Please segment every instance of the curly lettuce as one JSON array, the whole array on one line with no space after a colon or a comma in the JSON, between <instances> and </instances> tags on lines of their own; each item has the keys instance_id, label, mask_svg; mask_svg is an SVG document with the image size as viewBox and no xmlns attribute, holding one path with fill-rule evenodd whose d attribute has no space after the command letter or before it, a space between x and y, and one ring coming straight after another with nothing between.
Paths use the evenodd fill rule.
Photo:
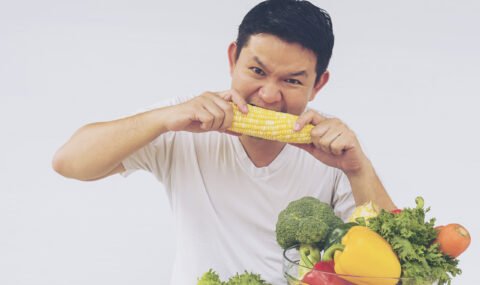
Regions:
<instances>
[{"instance_id":1,"label":"curly lettuce","mask_svg":"<svg viewBox=\"0 0 480 285\"><path fill-rule=\"evenodd\" d=\"M435 219L433 218L426 220L426 214L431 208L424 208L424 200L420 197L416 197L416 208L405 208L399 213L395 214L382 210L380 214L376 217L369 219L368 227L379 234L388 241L397 255L401 264L402 270L402 278L412 278L415 284L430 284L434 281L438 281L438 284L451 284L451 278L462 273L458 266L458 260L443 254L439 249L438 244L434 243L437 234L435 228Z\"/></svg>"}]
</instances>

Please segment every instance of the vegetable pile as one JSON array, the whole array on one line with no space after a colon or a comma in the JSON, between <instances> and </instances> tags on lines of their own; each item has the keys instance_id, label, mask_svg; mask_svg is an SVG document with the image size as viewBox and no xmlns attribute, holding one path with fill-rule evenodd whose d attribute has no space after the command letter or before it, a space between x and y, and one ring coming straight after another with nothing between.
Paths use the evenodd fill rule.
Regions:
<instances>
[{"instance_id":1,"label":"vegetable pile","mask_svg":"<svg viewBox=\"0 0 480 285\"><path fill-rule=\"evenodd\" d=\"M396 285L398 278L406 278L414 284L450 284L452 278L461 273L457 258L470 244L470 236L465 228L458 224L435 227L435 218L426 220L426 214L431 208L424 208L424 200L417 196L415 208L396 209L390 212L379 209L372 201L356 208L348 223L343 223L334 213L330 205L311 197L305 197L290 203L279 215L276 227L277 242L284 250L295 246L300 254L299 279L310 285L342 284L375 285ZM348 277L348 275L366 277L361 279ZM390 278L379 281L378 277Z\"/></svg>"},{"instance_id":2,"label":"vegetable pile","mask_svg":"<svg viewBox=\"0 0 480 285\"><path fill-rule=\"evenodd\" d=\"M437 235L437 231L435 228L435 219L425 220L426 214L431 208L424 208L424 202L421 197L417 197L416 202L416 208L405 208L397 214L383 211L377 216L369 219L368 227L378 233L383 237L391 244L399 259L402 266L402 277L407 277L416 279L416 284L421 284L419 280L438 280L440 284L450 282L451 278L461 273L461 271L458 267L458 260L444 253L440 249L439 244L435 242Z\"/></svg>"}]
</instances>

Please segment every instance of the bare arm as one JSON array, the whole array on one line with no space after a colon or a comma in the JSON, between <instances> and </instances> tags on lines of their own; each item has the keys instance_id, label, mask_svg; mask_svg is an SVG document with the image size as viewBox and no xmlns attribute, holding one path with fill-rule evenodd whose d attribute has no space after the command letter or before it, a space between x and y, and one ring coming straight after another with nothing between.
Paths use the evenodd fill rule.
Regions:
<instances>
[{"instance_id":1,"label":"bare arm","mask_svg":"<svg viewBox=\"0 0 480 285\"><path fill-rule=\"evenodd\" d=\"M121 162L130 155L162 134L169 131L188 131L193 132L224 131L230 126L233 119L233 110L226 99L233 100L237 105L246 103L231 89L220 94L207 92L184 103L172 106L157 109L122 119L106 122L93 123L82 127L58 150L53 159L52 165L55 171L66 177L82 180L95 180L125 171Z\"/></svg>"},{"instance_id":2,"label":"bare arm","mask_svg":"<svg viewBox=\"0 0 480 285\"><path fill-rule=\"evenodd\" d=\"M53 168L59 173L64 176L81 180L94 180L118 173L124 170L123 166L121 163L127 156L148 143L161 134L167 131L166 125L161 123L169 112L169 108L163 108L140 114L130 117L113 121L89 124L79 129L56 153L53 160Z\"/></svg>"},{"instance_id":3,"label":"bare arm","mask_svg":"<svg viewBox=\"0 0 480 285\"><path fill-rule=\"evenodd\" d=\"M374 169L370 161L366 160L364 166L357 171L352 173L347 173L347 176L351 185L354 198L357 206L371 201L373 202L382 208L390 211L397 208L383 186Z\"/></svg>"}]
</instances>

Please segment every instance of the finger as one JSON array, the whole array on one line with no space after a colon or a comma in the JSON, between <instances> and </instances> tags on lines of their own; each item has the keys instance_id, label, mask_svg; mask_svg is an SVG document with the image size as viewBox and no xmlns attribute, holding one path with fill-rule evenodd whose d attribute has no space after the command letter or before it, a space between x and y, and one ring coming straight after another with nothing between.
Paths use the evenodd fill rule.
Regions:
<instances>
[{"instance_id":1,"label":"finger","mask_svg":"<svg viewBox=\"0 0 480 285\"><path fill-rule=\"evenodd\" d=\"M224 119L220 127L221 130L225 130L231 127L233 122L233 119L234 115L232 106L229 105L227 109L225 110L224 111Z\"/></svg>"},{"instance_id":2,"label":"finger","mask_svg":"<svg viewBox=\"0 0 480 285\"><path fill-rule=\"evenodd\" d=\"M329 131L331 127L329 124L325 123L321 124L319 124L314 127L311 132L312 140L318 141Z\"/></svg>"},{"instance_id":3,"label":"finger","mask_svg":"<svg viewBox=\"0 0 480 285\"><path fill-rule=\"evenodd\" d=\"M200 127L201 129L206 131L210 130L213 124L214 118L214 116L206 109L202 106L196 111L195 116L195 121L197 121L200 123Z\"/></svg>"},{"instance_id":4,"label":"finger","mask_svg":"<svg viewBox=\"0 0 480 285\"><path fill-rule=\"evenodd\" d=\"M331 125L327 123L325 123L326 121L325 121L321 124L317 125L313 128L311 132L312 142L313 144L316 148L321 149L325 152L329 152L328 145L325 145L323 141L322 140L326 134L327 135L330 131Z\"/></svg>"},{"instance_id":5,"label":"finger","mask_svg":"<svg viewBox=\"0 0 480 285\"><path fill-rule=\"evenodd\" d=\"M220 129L224 122L225 116L225 112L220 105L226 103L225 101L221 102L216 102L216 100L206 100L208 101L204 102L203 108L209 112L212 115L213 119L212 118L211 123L209 126L208 130L216 130ZM226 104L224 108L228 108L226 106ZM223 99L218 98L221 100Z\"/></svg>"},{"instance_id":6,"label":"finger","mask_svg":"<svg viewBox=\"0 0 480 285\"><path fill-rule=\"evenodd\" d=\"M330 144L330 149L332 153L333 154L337 156L343 155L345 151L354 147L355 143L352 138L348 135L344 134L342 134Z\"/></svg>"},{"instance_id":7,"label":"finger","mask_svg":"<svg viewBox=\"0 0 480 285\"><path fill-rule=\"evenodd\" d=\"M204 104L206 109L214 115L214 121L210 129L219 130L224 130L230 126L233 120L233 109L231 105L228 100L231 95L230 94L229 90L225 91L219 92L218 93L212 92L207 92L203 99L202 104Z\"/></svg>"},{"instance_id":8,"label":"finger","mask_svg":"<svg viewBox=\"0 0 480 285\"><path fill-rule=\"evenodd\" d=\"M232 94L231 94L230 90L224 90L226 91L222 91L218 93L219 97L220 97L227 101L232 101L231 98L232 98Z\"/></svg>"},{"instance_id":9,"label":"finger","mask_svg":"<svg viewBox=\"0 0 480 285\"><path fill-rule=\"evenodd\" d=\"M219 97L223 98L224 100L233 102L238 107L241 112L247 114L248 112L247 102L245 100L236 90L232 89L224 91L218 93ZM230 124L224 124L226 125L231 126L231 122ZM233 119L233 110L232 112L232 121Z\"/></svg>"},{"instance_id":10,"label":"finger","mask_svg":"<svg viewBox=\"0 0 480 285\"><path fill-rule=\"evenodd\" d=\"M343 134L341 133L339 133L336 137L331 140L328 146L329 150L329 151L331 154L339 156L339 155L343 154L344 143L337 143L340 141L344 141L342 140L341 139Z\"/></svg>"},{"instance_id":11,"label":"finger","mask_svg":"<svg viewBox=\"0 0 480 285\"><path fill-rule=\"evenodd\" d=\"M231 89L230 92L232 101L237 105L239 109L242 113L247 114L248 112L248 105L245 99L241 96L239 92L234 89Z\"/></svg>"},{"instance_id":12,"label":"finger","mask_svg":"<svg viewBox=\"0 0 480 285\"><path fill-rule=\"evenodd\" d=\"M326 120L327 119L314 110L310 109L303 113L299 116L294 127L295 132L296 131L300 131L305 125L310 124L317 125Z\"/></svg>"},{"instance_id":13,"label":"finger","mask_svg":"<svg viewBox=\"0 0 480 285\"><path fill-rule=\"evenodd\" d=\"M224 102L219 103L219 106L222 108L223 112L223 119L222 123L219 127L220 130L225 130L230 127L231 127L233 120L234 114L232 105L229 103L224 101Z\"/></svg>"},{"instance_id":14,"label":"finger","mask_svg":"<svg viewBox=\"0 0 480 285\"><path fill-rule=\"evenodd\" d=\"M320 148L326 152L331 153L330 144L340 135L348 130L344 124L340 120L336 119L326 119L319 124L315 126L311 133L312 135L312 142L319 148Z\"/></svg>"},{"instance_id":15,"label":"finger","mask_svg":"<svg viewBox=\"0 0 480 285\"><path fill-rule=\"evenodd\" d=\"M317 144L319 145L321 149L328 153L332 153L331 144L342 135L342 132L337 129L331 128L319 139Z\"/></svg>"},{"instance_id":16,"label":"finger","mask_svg":"<svg viewBox=\"0 0 480 285\"><path fill-rule=\"evenodd\" d=\"M214 97L213 100L223 111L223 120L221 124L218 129L221 130L225 130L231 126L233 121L234 114L233 112L233 108L230 102L226 101L225 98L229 99L227 95L223 94L223 96L221 95ZM229 91L224 91L227 92Z\"/></svg>"}]
</instances>

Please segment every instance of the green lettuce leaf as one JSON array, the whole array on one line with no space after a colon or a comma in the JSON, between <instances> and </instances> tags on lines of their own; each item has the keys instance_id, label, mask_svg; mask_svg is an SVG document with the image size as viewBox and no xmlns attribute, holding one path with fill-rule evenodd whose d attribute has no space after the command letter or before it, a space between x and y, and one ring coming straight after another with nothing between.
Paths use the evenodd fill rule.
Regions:
<instances>
[{"instance_id":1,"label":"green lettuce leaf","mask_svg":"<svg viewBox=\"0 0 480 285\"><path fill-rule=\"evenodd\" d=\"M431 208L424 208L424 203L423 198L417 197L416 202L417 206L414 208L405 208L400 213L395 214L382 210L380 214L376 217L369 219L368 227L378 233L389 242L399 259L402 269L402 277L407 278L413 278L416 284L431 284L432 281L438 281L439 284L450 284L452 278L462 273L458 266L458 260L443 254L439 249L438 244L433 243L437 235L435 228L435 219L433 218L426 220L426 214Z\"/></svg>"}]
</instances>

